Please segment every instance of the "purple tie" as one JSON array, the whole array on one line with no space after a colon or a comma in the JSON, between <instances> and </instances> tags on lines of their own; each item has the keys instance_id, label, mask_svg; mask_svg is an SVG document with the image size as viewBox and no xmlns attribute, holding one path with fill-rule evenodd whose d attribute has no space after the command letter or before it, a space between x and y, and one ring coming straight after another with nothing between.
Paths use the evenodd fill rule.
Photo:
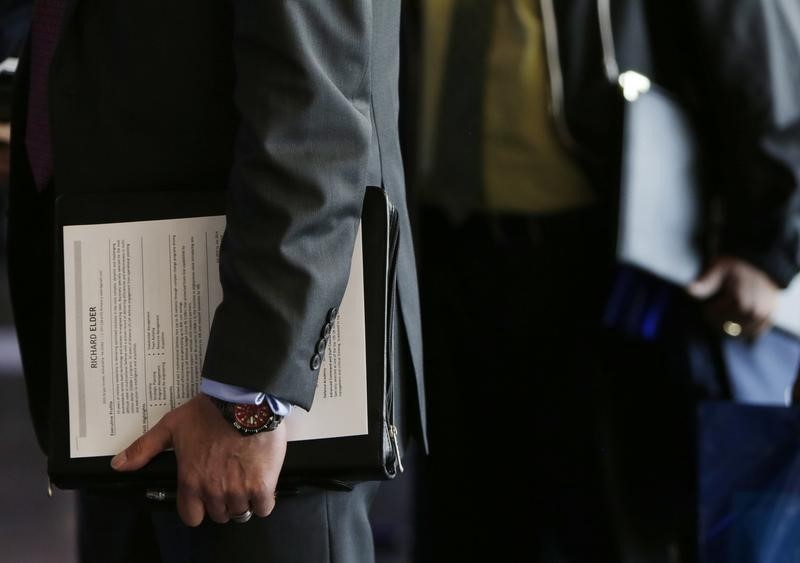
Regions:
<instances>
[{"instance_id":1,"label":"purple tie","mask_svg":"<svg viewBox=\"0 0 800 563\"><path fill-rule=\"evenodd\" d=\"M57 42L66 0L36 0L31 27L31 65L26 134L26 145L36 188L40 191L46 187L52 176L53 170L53 157L49 116L48 91L48 75Z\"/></svg>"}]
</instances>

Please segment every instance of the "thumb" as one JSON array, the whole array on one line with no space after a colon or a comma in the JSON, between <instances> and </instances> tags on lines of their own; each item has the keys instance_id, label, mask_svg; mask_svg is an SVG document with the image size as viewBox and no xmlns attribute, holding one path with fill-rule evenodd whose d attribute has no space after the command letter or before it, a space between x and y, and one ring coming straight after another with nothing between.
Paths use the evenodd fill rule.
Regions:
<instances>
[{"instance_id":1,"label":"thumb","mask_svg":"<svg viewBox=\"0 0 800 563\"><path fill-rule=\"evenodd\" d=\"M112 468L118 471L132 471L140 469L146 465L149 461L159 453L170 447L172 442L170 432L163 423L159 423L136 440L125 450L114 457L111 462Z\"/></svg>"},{"instance_id":2,"label":"thumb","mask_svg":"<svg viewBox=\"0 0 800 563\"><path fill-rule=\"evenodd\" d=\"M717 293L723 284L728 273L728 268L726 262L722 261L718 261L713 264L698 278L687 287L688 294L698 299L706 299Z\"/></svg>"}]
</instances>

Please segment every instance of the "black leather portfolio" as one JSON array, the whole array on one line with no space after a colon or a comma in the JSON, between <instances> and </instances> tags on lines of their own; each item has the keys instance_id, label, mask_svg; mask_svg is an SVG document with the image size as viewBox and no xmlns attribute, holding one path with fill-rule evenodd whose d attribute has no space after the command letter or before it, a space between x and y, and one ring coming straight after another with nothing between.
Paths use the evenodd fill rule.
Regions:
<instances>
[{"instance_id":1,"label":"black leather portfolio","mask_svg":"<svg viewBox=\"0 0 800 563\"><path fill-rule=\"evenodd\" d=\"M131 276L129 241L108 240L108 265L114 269L114 279L104 279L86 266L89 250L64 246L66 227L196 218L224 218L225 192L179 192L61 195L56 202L56 277L54 281L55 311L53 347L56 367L53 374L51 401L51 436L47 467L52 484L60 488L117 486L150 488L174 485L176 474L175 456L170 451L160 454L140 472L118 473L110 468L111 455L73 455L79 436L95 433L115 433L114 420L131 411L147 420L147 403L168 409L177 385L188 385L177 378L165 383L161 368L152 368L152 344L175 336L175 324L184 323L183 330L195 330L192 310L169 325L165 319L140 311L144 345L134 346L125 319L135 314L126 308L124 295L117 299L119 289L118 276ZM393 336L395 321L395 269L398 237L397 214L383 189L370 187L366 192L362 214L364 349L366 368L366 432L289 442L280 484L391 479L402 468L393 420ZM80 286L91 282L108 294L104 318L110 335L100 342L94 332L101 316L95 304L82 301ZM186 351L171 352L195 372L193 387L197 384L203 354L187 345ZM91 417L73 414L93 401L107 405L108 419L96 425ZM145 382L136 393L122 388L135 371L147 370ZM189 249L171 259L179 267L196 251L193 238ZM64 273L79 271L83 259L86 281ZM209 273L216 276L216 261L210 260ZM65 255L69 253L71 270L65 270ZM85 366L75 369L81 377L71 375L70 366ZM92 395L88 388L94 384L101 390ZM103 373L103 386L88 377L99 378ZM178 284L166 294L179 291ZM196 286L192 277L189 292ZM117 375L125 371L125 379Z\"/></svg>"}]
</instances>

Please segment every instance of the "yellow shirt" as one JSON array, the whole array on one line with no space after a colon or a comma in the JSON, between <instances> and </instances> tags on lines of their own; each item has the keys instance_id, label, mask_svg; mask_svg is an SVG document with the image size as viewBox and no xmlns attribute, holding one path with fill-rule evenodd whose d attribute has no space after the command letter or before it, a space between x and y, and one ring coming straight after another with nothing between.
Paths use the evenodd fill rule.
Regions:
<instances>
[{"instance_id":1,"label":"yellow shirt","mask_svg":"<svg viewBox=\"0 0 800 563\"><path fill-rule=\"evenodd\" d=\"M484 100L484 174L485 204L489 210L503 212L550 213L591 205L595 197L582 171L558 139L549 107L548 73L542 25L536 0L488 0L494 3L492 38L487 66L486 96ZM426 68L423 80L426 86L422 128L422 166L430 168L431 150L434 145L437 100L440 94L453 3L459 0L433 0L426 3L426 20L428 24L425 35Z\"/></svg>"}]
</instances>

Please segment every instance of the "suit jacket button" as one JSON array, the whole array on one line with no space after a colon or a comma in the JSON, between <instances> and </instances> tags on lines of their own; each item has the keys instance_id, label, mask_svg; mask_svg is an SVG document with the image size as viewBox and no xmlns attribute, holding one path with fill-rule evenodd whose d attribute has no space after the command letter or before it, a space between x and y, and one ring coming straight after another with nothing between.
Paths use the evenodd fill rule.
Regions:
<instances>
[{"instance_id":1,"label":"suit jacket button","mask_svg":"<svg viewBox=\"0 0 800 563\"><path fill-rule=\"evenodd\" d=\"M338 313L338 307L334 307L329 310L328 317L327 316L328 323L332 323L335 319Z\"/></svg>"},{"instance_id":2,"label":"suit jacket button","mask_svg":"<svg viewBox=\"0 0 800 563\"><path fill-rule=\"evenodd\" d=\"M311 369L315 371L319 369L321 365L322 361L320 355L316 354L312 357L311 362Z\"/></svg>"},{"instance_id":3,"label":"suit jacket button","mask_svg":"<svg viewBox=\"0 0 800 563\"><path fill-rule=\"evenodd\" d=\"M323 357L324 357L325 352L327 344L327 341L324 339L320 339L317 344L316 350L317 354Z\"/></svg>"},{"instance_id":4,"label":"suit jacket button","mask_svg":"<svg viewBox=\"0 0 800 563\"><path fill-rule=\"evenodd\" d=\"M323 338L327 339L330 335L332 328L332 324L333 323L330 322L326 323L323 329Z\"/></svg>"}]
</instances>

